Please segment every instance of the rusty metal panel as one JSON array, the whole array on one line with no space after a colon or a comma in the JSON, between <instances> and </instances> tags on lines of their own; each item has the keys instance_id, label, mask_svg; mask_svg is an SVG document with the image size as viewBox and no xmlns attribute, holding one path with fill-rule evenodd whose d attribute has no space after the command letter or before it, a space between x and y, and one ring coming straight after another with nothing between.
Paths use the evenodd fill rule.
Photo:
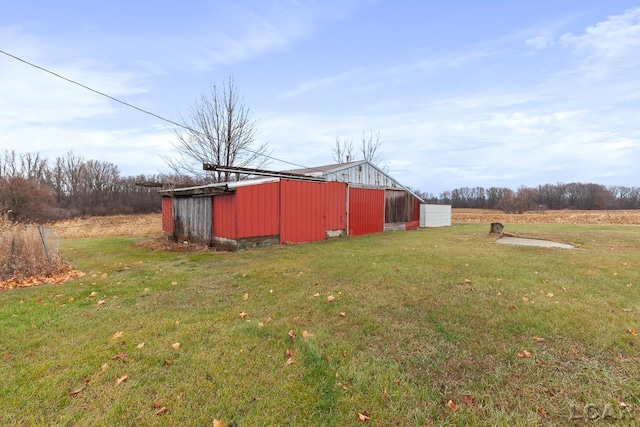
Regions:
<instances>
[{"instance_id":1,"label":"rusty metal panel","mask_svg":"<svg viewBox=\"0 0 640 427\"><path fill-rule=\"evenodd\" d=\"M325 212L324 207L325 201L326 183L290 180L281 179L280 233L281 243L297 243L321 240L325 239Z\"/></svg>"},{"instance_id":2,"label":"rusty metal panel","mask_svg":"<svg viewBox=\"0 0 640 427\"><path fill-rule=\"evenodd\" d=\"M237 236L237 211L236 194L218 195L213 197L213 236L236 240Z\"/></svg>"},{"instance_id":3,"label":"rusty metal panel","mask_svg":"<svg viewBox=\"0 0 640 427\"><path fill-rule=\"evenodd\" d=\"M333 230L346 230L346 221L347 209L346 205L347 185L348 184L336 182L328 182L324 184L325 188L325 219L326 217L325 228L326 231Z\"/></svg>"},{"instance_id":4,"label":"rusty metal panel","mask_svg":"<svg viewBox=\"0 0 640 427\"><path fill-rule=\"evenodd\" d=\"M280 186L278 182L241 187L237 188L236 192L237 202L237 238L265 236L272 236L280 234L279 220L280 198Z\"/></svg>"},{"instance_id":5,"label":"rusty metal panel","mask_svg":"<svg viewBox=\"0 0 640 427\"><path fill-rule=\"evenodd\" d=\"M172 210L173 201L171 197L162 197L162 231L169 234L173 233L173 208Z\"/></svg>"},{"instance_id":6,"label":"rusty metal panel","mask_svg":"<svg viewBox=\"0 0 640 427\"><path fill-rule=\"evenodd\" d=\"M174 235L177 239L190 241L196 243L201 243L209 245L212 243L212 227L213 203L211 195L206 197L177 197L173 199L173 223Z\"/></svg>"},{"instance_id":7,"label":"rusty metal panel","mask_svg":"<svg viewBox=\"0 0 640 427\"><path fill-rule=\"evenodd\" d=\"M349 204L348 208L349 216L349 235L360 235L380 232L384 231L385 199L385 190L359 188L349 187Z\"/></svg>"}]
</instances>

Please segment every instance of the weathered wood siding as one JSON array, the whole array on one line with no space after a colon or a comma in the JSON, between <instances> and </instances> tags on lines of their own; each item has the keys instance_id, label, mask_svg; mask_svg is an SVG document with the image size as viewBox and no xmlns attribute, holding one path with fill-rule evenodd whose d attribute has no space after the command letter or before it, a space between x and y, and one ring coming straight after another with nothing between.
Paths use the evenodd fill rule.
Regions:
<instances>
[{"instance_id":1,"label":"weathered wood siding","mask_svg":"<svg viewBox=\"0 0 640 427\"><path fill-rule=\"evenodd\" d=\"M213 217L212 206L212 196L204 197L174 197L173 210L174 236L180 240L187 240L195 243L212 244L212 221Z\"/></svg>"},{"instance_id":2,"label":"weathered wood siding","mask_svg":"<svg viewBox=\"0 0 640 427\"><path fill-rule=\"evenodd\" d=\"M413 216L414 210L414 197L406 191L386 190L385 193L385 223L406 223L414 220Z\"/></svg>"}]
</instances>

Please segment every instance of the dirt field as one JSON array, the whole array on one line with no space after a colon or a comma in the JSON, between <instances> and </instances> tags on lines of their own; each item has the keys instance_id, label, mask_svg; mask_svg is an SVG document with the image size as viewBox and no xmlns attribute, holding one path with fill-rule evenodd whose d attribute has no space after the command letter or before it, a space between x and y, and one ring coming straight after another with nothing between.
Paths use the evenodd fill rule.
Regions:
<instances>
[{"instance_id":1,"label":"dirt field","mask_svg":"<svg viewBox=\"0 0 640 427\"><path fill-rule=\"evenodd\" d=\"M68 220L55 222L49 226L56 235L65 238L76 238L89 237L112 236L143 235L159 235L162 233L161 214L144 214L142 215L122 215L103 217L97 217L79 218Z\"/></svg>"},{"instance_id":2,"label":"dirt field","mask_svg":"<svg viewBox=\"0 0 640 427\"><path fill-rule=\"evenodd\" d=\"M452 209L452 222L483 222L487 223L498 222L505 224L512 223L551 223L574 224L604 224L627 225L640 225L640 210L585 211L573 210L557 210L526 212L522 214L506 214L498 210L472 209Z\"/></svg>"}]
</instances>

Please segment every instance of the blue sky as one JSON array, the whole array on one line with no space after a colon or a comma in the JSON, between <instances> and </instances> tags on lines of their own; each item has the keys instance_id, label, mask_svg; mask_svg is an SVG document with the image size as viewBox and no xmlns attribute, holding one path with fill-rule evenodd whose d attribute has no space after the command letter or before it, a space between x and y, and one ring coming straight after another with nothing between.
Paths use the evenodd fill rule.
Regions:
<instances>
[{"instance_id":1,"label":"blue sky","mask_svg":"<svg viewBox=\"0 0 640 427\"><path fill-rule=\"evenodd\" d=\"M363 130L379 131L384 142L380 154L393 177L410 186L432 194L462 186L529 186L560 182L594 182L606 185L640 186L640 3L621 0L545 1L307 1L303 0L223 1L27 1L4 3L0 17L0 49L162 116L178 120L210 85L233 77L260 128L259 142L270 142L274 157L306 166L333 163L330 152L336 138L353 140L356 146ZM169 171L161 157L173 155L171 125L70 84L0 54L0 149L39 152L52 159L71 150L86 158L116 163L124 175ZM292 166L271 161L270 169L286 169Z\"/></svg>"}]
</instances>

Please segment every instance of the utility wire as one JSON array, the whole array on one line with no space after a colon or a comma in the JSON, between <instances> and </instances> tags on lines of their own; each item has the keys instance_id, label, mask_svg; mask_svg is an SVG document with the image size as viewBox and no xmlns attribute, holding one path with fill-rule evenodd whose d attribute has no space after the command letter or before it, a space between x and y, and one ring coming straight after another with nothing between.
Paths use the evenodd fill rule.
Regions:
<instances>
[{"instance_id":1,"label":"utility wire","mask_svg":"<svg viewBox=\"0 0 640 427\"><path fill-rule=\"evenodd\" d=\"M40 70L53 75L68 82L79 86L92 92L139 111L189 131L205 136L206 134L164 117L121 100L66 77L52 71L41 66L39 66L0 49L0 53ZM246 151L277 161L302 168L307 168L309 167L287 161L262 153L261 153L245 148Z\"/></svg>"}]
</instances>

